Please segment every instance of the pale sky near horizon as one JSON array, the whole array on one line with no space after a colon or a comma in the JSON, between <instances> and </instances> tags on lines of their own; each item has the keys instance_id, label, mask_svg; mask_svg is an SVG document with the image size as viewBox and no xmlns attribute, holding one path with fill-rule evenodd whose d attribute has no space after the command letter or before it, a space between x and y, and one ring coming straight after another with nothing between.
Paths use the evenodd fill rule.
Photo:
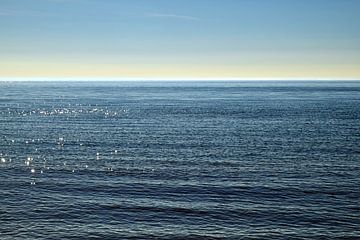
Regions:
<instances>
[{"instance_id":1,"label":"pale sky near horizon","mask_svg":"<svg viewBox=\"0 0 360 240\"><path fill-rule=\"evenodd\" d=\"M0 78L149 78L204 79L210 78L227 79L265 78L313 79L360 79L360 0L153 0L0 0Z\"/></svg>"}]
</instances>

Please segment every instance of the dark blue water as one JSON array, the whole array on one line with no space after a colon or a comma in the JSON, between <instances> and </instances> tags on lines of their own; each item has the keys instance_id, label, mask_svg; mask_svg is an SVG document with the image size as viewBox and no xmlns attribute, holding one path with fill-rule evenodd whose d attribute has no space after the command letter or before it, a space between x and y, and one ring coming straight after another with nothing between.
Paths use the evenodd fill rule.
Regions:
<instances>
[{"instance_id":1,"label":"dark blue water","mask_svg":"<svg viewBox=\"0 0 360 240\"><path fill-rule=\"evenodd\" d=\"M107 82L0 82L0 224L0 239L305 239L360 239L360 82Z\"/></svg>"}]
</instances>

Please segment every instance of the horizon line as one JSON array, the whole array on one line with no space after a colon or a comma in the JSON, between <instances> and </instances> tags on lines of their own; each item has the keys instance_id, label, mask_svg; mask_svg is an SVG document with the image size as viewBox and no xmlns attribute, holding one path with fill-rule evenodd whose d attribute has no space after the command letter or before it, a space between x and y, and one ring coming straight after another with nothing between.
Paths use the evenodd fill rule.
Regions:
<instances>
[{"instance_id":1,"label":"horizon line","mask_svg":"<svg viewBox=\"0 0 360 240\"><path fill-rule=\"evenodd\" d=\"M276 78L272 77L266 78L223 78L219 77L211 78L163 78L165 77L154 78L118 77L0 77L0 82L21 81L165 81L163 82L170 81L230 81L360 81L360 78L308 78L310 77L302 78L286 78L282 77Z\"/></svg>"}]
</instances>

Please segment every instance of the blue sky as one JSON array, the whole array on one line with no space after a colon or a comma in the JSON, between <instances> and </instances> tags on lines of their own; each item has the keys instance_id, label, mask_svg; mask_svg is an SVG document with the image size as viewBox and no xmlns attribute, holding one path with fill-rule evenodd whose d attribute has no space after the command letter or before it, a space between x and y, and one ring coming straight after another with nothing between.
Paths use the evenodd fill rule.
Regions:
<instances>
[{"instance_id":1,"label":"blue sky","mask_svg":"<svg viewBox=\"0 0 360 240\"><path fill-rule=\"evenodd\" d=\"M59 77L180 78L302 78L353 79L360 78L360 1L356 0L169 0L0 0L0 77Z\"/></svg>"}]
</instances>

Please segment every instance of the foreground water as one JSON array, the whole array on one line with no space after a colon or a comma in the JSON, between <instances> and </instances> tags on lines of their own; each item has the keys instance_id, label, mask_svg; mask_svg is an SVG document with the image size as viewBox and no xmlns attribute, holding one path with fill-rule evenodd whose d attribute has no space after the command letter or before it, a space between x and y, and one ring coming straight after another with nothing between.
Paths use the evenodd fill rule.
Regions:
<instances>
[{"instance_id":1,"label":"foreground water","mask_svg":"<svg viewBox=\"0 0 360 240\"><path fill-rule=\"evenodd\" d=\"M360 82L134 82L11 82L0 82L0 239L249 239L360 239Z\"/></svg>"}]
</instances>

